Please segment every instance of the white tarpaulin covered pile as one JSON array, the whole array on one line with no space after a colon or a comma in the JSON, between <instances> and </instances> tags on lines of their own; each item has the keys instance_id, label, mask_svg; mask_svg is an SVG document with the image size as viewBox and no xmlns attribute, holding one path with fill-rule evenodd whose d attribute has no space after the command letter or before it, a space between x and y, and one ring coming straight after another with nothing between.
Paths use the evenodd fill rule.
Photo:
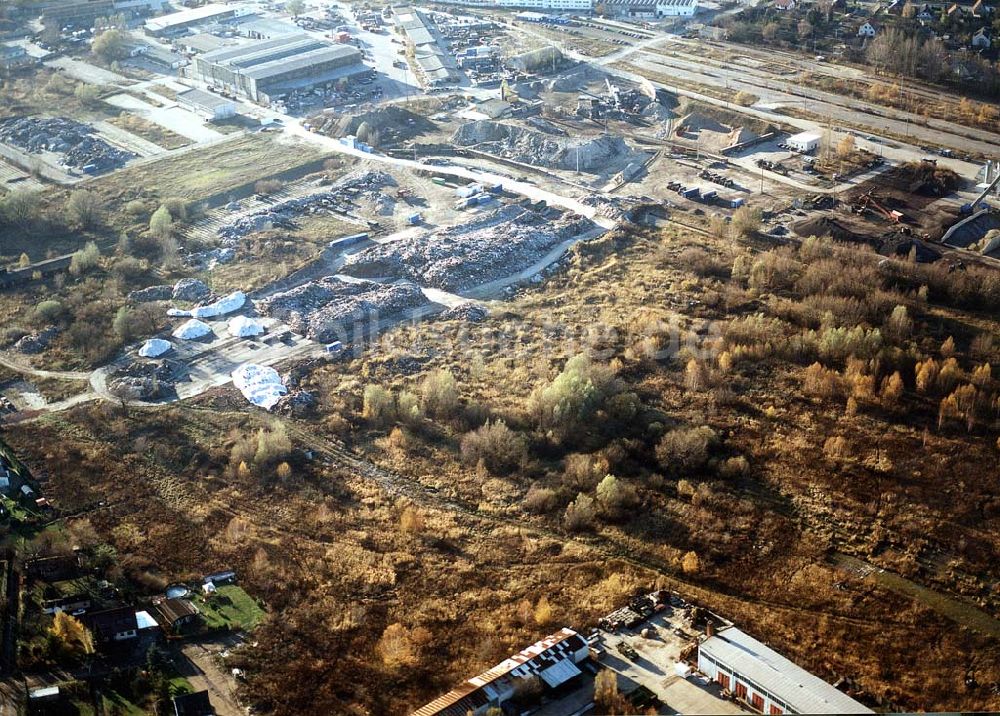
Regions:
<instances>
[{"instance_id":1,"label":"white tarpaulin covered pile","mask_svg":"<svg viewBox=\"0 0 1000 716\"><path fill-rule=\"evenodd\" d=\"M232 376L234 384L249 402L269 410L288 392L286 387L282 384L279 374L272 368L256 364L245 364L232 371Z\"/></svg>"},{"instance_id":2,"label":"white tarpaulin covered pile","mask_svg":"<svg viewBox=\"0 0 1000 716\"><path fill-rule=\"evenodd\" d=\"M236 291L223 297L212 303L204 306L200 306L190 310L185 310L173 308L168 310L168 316L177 317L209 318L224 315L240 309L244 304L246 300L245 294L241 291Z\"/></svg>"},{"instance_id":3,"label":"white tarpaulin covered pile","mask_svg":"<svg viewBox=\"0 0 1000 716\"><path fill-rule=\"evenodd\" d=\"M146 341L139 349L138 354L143 357L152 358L158 357L171 350L172 344L168 341L161 339L154 338Z\"/></svg>"},{"instance_id":4,"label":"white tarpaulin covered pile","mask_svg":"<svg viewBox=\"0 0 1000 716\"><path fill-rule=\"evenodd\" d=\"M208 324L196 319L192 319L187 321L176 329L172 334L175 338L187 340L196 339L212 333L212 329Z\"/></svg>"},{"instance_id":5,"label":"white tarpaulin covered pile","mask_svg":"<svg viewBox=\"0 0 1000 716\"><path fill-rule=\"evenodd\" d=\"M229 321L228 328L230 335L238 337L247 337L256 336L262 334L265 330L263 324L258 320L244 316L237 316Z\"/></svg>"}]
</instances>

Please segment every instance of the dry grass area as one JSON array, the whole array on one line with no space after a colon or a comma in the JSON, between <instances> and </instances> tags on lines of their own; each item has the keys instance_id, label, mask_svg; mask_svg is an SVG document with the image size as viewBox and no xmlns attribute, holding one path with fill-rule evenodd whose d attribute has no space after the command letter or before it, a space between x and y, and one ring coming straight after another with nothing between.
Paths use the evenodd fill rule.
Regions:
<instances>
[{"instance_id":1,"label":"dry grass area","mask_svg":"<svg viewBox=\"0 0 1000 716\"><path fill-rule=\"evenodd\" d=\"M311 162L320 161L326 156L310 145L286 139L277 134L248 134L158 160L135 165L92 182L89 188L110 203L139 199L179 197L195 201L253 184L257 180L287 171Z\"/></svg>"},{"instance_id":2,"label":"dry grass area","mask_svg":"<svg viewBox=\"0 0 1000 716\"><path fill-rule=\"evenodd\" d=\"M931 710L996 710L1000 702L985 685L1000 681L1000 650L996 641L893 589L833 565L834 553L850 554L995 613L1000 489L982 476L997 471L996 381L981 365L999 358L991 341L1000 291L996 276L889 261L860 249L811 240L793 249L666 231L619 232L575 248L569 269L493 310L485 323L437 322L395 328L360 358L315 369L302 382L320 399L314 416L279 420L248 409L230 388L182 406L123 414L118 406L89 406L21 427L7 436L18 453L53 476L44 489L52 503L70 510L106 500L111 506L82 516L115 545L131 577L149 585L231 566L270 613L237 665L248 672L245 697L273 713L402 713L562 624L584 628L630 591L660 583L726 615L819 675L856 678L873 702ZM343 459L337 437L385 468L382 472ZM966 688L967 675L985 686Z\"/></svg>"},{"instance_id":3,"label":"dry grass area","mask_svg":"<svg viewBox=\"0 0 1000 716\"><path fill-rule=\"evenodd\" d=\"M122 128L167 150L172 150L187 146L191 143L187 138L173 132L143 118L126 112L121 112L118 117L110 120L111 123Z\"/></svg>"},{"instance_id":4,"label":"dry grass area","mask_svg":"<svg viewBox=\"0 0 1000 716\"><path fill-rule=\"evenodd\" d=\"M0 91L0 118L12 116L56 116L69 117L83 122L110 118L113 109L95 97L91 98L80 88L86 85L47 68L40 68L29 77L19 78L5 83Z\"/></svg>"}]
</instances>

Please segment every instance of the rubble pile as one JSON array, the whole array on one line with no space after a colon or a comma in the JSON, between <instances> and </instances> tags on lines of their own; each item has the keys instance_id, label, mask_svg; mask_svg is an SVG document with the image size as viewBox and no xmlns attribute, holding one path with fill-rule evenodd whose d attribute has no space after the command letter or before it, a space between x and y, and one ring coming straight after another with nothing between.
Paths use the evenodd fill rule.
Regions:
<instances>
[{"instance_id":1,"label":"rubble pile","mask_svg":"<svg viewBox=\"0 0 1000 716\"><path fill-rule=\"evenodd\" d=\"M258 312L287 323L293 331L304 333L311 339L325 343L351 336L356 329L365 327L383 317L427 303L419 287L409 283L395 284L383 284L367 281L346 281L331 275L284 292L275 294L257 303Z\"/></svg>"},{"instance_id":2,"label":"rubble pile","mask_svg":"<svg viewBox=\"0 0 1000 716\"><path fill-rule=\"evenodd\" d=\"M108 388L113 395L129 400L148 400L164 397L174 391L173 377L178 366L168 361L155 362L137 361L125 366L111 375L108 381Z\"/></svg>"},{"instance_id":3,"label":"rubble pile","mask_svg":"<svg viewBox=\"0 0 1000 716\"><path fill-rule=\"evenodd\" d=\"M462 320L472 323L480 323L484 321L488 318L489 313L486 307L475 303L470 302L458 305L441 312L437 317L444 320Z\"/></svg>"},{"instance_id":4,"label":"rubble pile","mask_svg":"<svg viewBox=\"0 0 1000 716\"><path fill-rule=\"evenodd\" d=\"M64 165L92 174L100 174L122 167L130 160L137 157L135 153L115 147L97 136L92 127L68 118L14 117L0 121L0 141L31 153L46 151L62 154L60 162Z\"/></svg>"},{"instance_id":5,"label":"rubble pile","mask_svg":"<svg viewBox=\"0 0 1000 716\"><path fill-rule=\"evenodd\" d=\"M361 113L347 114L326 114L308 119L310 125L316 132L335 137L357 136L362 125L366 125L377 134L379 147L392 144L432 131L436 128L435 124L422 115L416 114L401 106L390 105Z\"/></svg>"},{"instance_id":6,"label":"rubble pile","mask_svg":"<svg viewBox=\"0 0 1000 716\"><path fill-rule=\"evenodd\" d=\"M606 134L588 138L578 137L558 137L522 127L486 120L481 120L464 124L453 134L452 141L458 146L473 146L478 150L524 163L557 169L589 171L600 173L612 171L633 161L645 161L645 154L631 147L620 137Z\"/></svg>"},{"instance_id":7,"label":"rubble pile","mask_svg":"<svg viewBox=\"0 0 1000 716\"><path fill-rule=\"evenodd\" d=\"M591 228L590 221L578 217L566 218L564 214L553 218L520 205L504 206L479 220L462 225L448 227L425 236L413 237L371 247L346 257L343 272L362 277L391 276L411 279L423 285L450 291L461 291L514 274L527 268L561 242Z\"/></svg>"},{"instance_id":8,"label":"rubble pile","mask_svg":"<svg viewBox=\"0 0 1000 716\"><path fill-rule=\"evenodd\" d=\"M60 331L56 326L49 326L41 331L29 334L22 337L14 344L14 349L19 352L25 354L36 354L40 353L46 349L52 340Z\"/></svg>"},{"instance_id":9,"label":"rubble pile","mask_svg":"<svg viewBox=\"0 0 1000 716\"><path fill-rule=\"evenodd\" d=\"M132 302L139 303L170 300L173 293L173 288L168 285L155 285L143 289L131 291L128 295L128 300Z\"/></svg>"},{"instance_id":10,"label":"rubble pile","mask_svg":"<svg viewBox=\"0 0 1000 716\"><path fill-rule=\"evenodd\" d=\"M271 228L282 228L290 230L297 228L295 217L323 212L346 214L357 201L362 199L377 202L384 196L383 188L395 185L395 180L385 172L360 170L347 175L329 188L322 191L281 201L235 219L219 227L218 234L223 247L233 247L249 234Z\"/></svg>"},{"instance_id":11,"label":"rubble pile","mask_svg":"<svg viewBox=\"0 0 1000 716\"><path fill-rule=\"evenodd\" d=\"M179 280L172 289L170 298L176 301L198 302L207 299L211 294L211 290L205 283L200 280L192 278L185 278Z\"/></svg>"},{"instance_id":12,"label":"rubble pile","mask_svg":"<svg viewBox=\"0 0 1000 716\"><path fill-rule=\"evenodd\" d=\"M303 390L294 390L283 396L272 406L272 411L276 413L293 417L305 417L315 412L318 402L314 393Z\"/></svg>"}]
</instances>

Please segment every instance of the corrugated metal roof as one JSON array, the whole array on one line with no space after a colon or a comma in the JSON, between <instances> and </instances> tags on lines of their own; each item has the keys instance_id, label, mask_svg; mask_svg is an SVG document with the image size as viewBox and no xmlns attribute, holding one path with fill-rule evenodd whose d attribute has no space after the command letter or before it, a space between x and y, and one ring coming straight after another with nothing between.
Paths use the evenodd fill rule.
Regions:
<instances>
[{"instance_id":1,"label":"corrugated metal roof","mask_svg":"<svg viewBox=\"0 0 1000 716\"><path fill-rule=\"evenodd\" d=\"M564 660L558 662L539 673L540 678L551 688L555 688L582 674L582 673L571 660Z\"/></svg>"},{"instance_id":2,"label":"corrugated metal roof","mask_svg":"<svg viewBox=\"0 0 1000 716\"><path fill-rule=\"evenodd\" d=\"M320 40L304 34L298 34L232 47L223 48L207 53L201 58L205 61L220 64L240 66L248 66L261 63L277 56L292 54L310 49L325 46Z\"/></svg>"},{"instance_id":3,"label":"corrugated metal roof","mask_svg":"<svg viewBox=\"0 0 1000 716\"><path fill-rule=\"evenodd\" d=\"M292 56L262 63L246 69L243 73L246 77L260 81L335 60L353 57L356 63L360 61L360 54L357 49L343 45L331 45Z\"/></svg>"},{"instance_id":4,"label":"corrugated metal roof","mask_svg":"<svg viewBox=\"0 0 1000 716\"><path fill-rule=\"evenodd\" d=\"M803 669L747 634L734 627L729 627L708 638L699 645L699 652L708 655L771 692L799 713L835 714L850 713L873 713L872 711L826 682Z\"/></svg>"},{"instance_id":5,"label":"corrugated metal roof","mask_svg":"<svg viewBox=\"0 0 1000 716\"><path fill-rule=\"evenodd\" d=\"M530 673L541 674L568 661L573 664L572 655L586 646L586 641L573 630L564 627L558 632L539 641L484 672L471 678L455 689L413 712L410 716L463 716L488 702L486 695L498 680L508 675L524 676ZM553 671L551 677L555 677L561 672Z\"/></svg>"},{"instance_id":6,"label":"corrugated metal roof","mask_svg":"<svg viewBox=\"0 0 1000 716\"><path fill-rule=\"evenodd\" d=\"M155 32L164 30L174 26L205 20L224 15L235 15L235 8L222 4L214 3L161 16L146 21L145 26L148 30Z\"/></svg>"}]
</instances>

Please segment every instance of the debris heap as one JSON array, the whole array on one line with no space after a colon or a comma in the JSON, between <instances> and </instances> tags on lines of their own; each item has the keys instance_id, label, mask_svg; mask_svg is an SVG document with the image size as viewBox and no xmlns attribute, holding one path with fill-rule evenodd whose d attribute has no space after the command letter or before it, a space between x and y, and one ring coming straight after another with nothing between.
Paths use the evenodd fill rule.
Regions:
<instances>
[{"instance_id":1,"label":"debris heap","mask_svg":"<svg viewBox=\"0 0 1000 716\"><path fill-rule=\"evenodd\" d=\"M359 198L376 202L384 196L384 187L395 185L395 180L386 172L361 170L347 175L326 190L278 202L248 214L244 214L220 227L218 231L220 242L224 247L233 247L249 234L271 228L282 228L290 230L297 228L295 219L300 216L321 213L331 213L348 214Z\"/></svg>"},{"instance_id":2,"label":"debris heap","mask_svg":"<svg viewBox=\"0 0 1000 716\"><path fill-rule=\"evenodd\" d=\"M631 147L620 137L607 134L591 137L560 137L514 125L485 120L466 123L453 134L452 141L458 146L472 146L481 151L525 163L549 168L603 173L612 172L633 161L643 161L647 158L644 153Z\"/></svg>"},{"instance_id":3,"label":"debris heap","mask_svg":"<svg viewBox=\"0 0 1000 716\"><path fill-rule=\"evenodd\" d=\"M362 277L390 276L411 279L423 285L450 291L460 291L515 274L528 268L560 243L591 228L589 220L576 217L569 219L554 210L542 212L518 205L504 206L480 219L463 225L448 227L430 234L377 245L346 257L344 273Z\"/></svg>"},{"instance_id":4,"label":"debris heap","mask_svg":"<svg viewBox=\"0 0 1000 716\"><path fill-rule=\"evenodd\" d=\"M0 120L0 141L31 153L47 151L62 154L61 164L92 174L101 174L121 167L138 155L132 152L117 148L97 136L92 127L68 118L14 117Z\"/></svg>"},{"instance_id":5,"label":"debris heap","mask_svg":"<svg viewBox=\"0 0 1000 716\"><path fill-rule=\"evenodd\" d=\"M426 299L418 286L408 283L387 285L368 281L346 281L331 275L268 297L257 303L257 309L261 313L287 323L296 332L306 334L309 338L324 343L353 337L356 330L364 330L379 319L426 303Z\"/></svg>"}]
</instances>

